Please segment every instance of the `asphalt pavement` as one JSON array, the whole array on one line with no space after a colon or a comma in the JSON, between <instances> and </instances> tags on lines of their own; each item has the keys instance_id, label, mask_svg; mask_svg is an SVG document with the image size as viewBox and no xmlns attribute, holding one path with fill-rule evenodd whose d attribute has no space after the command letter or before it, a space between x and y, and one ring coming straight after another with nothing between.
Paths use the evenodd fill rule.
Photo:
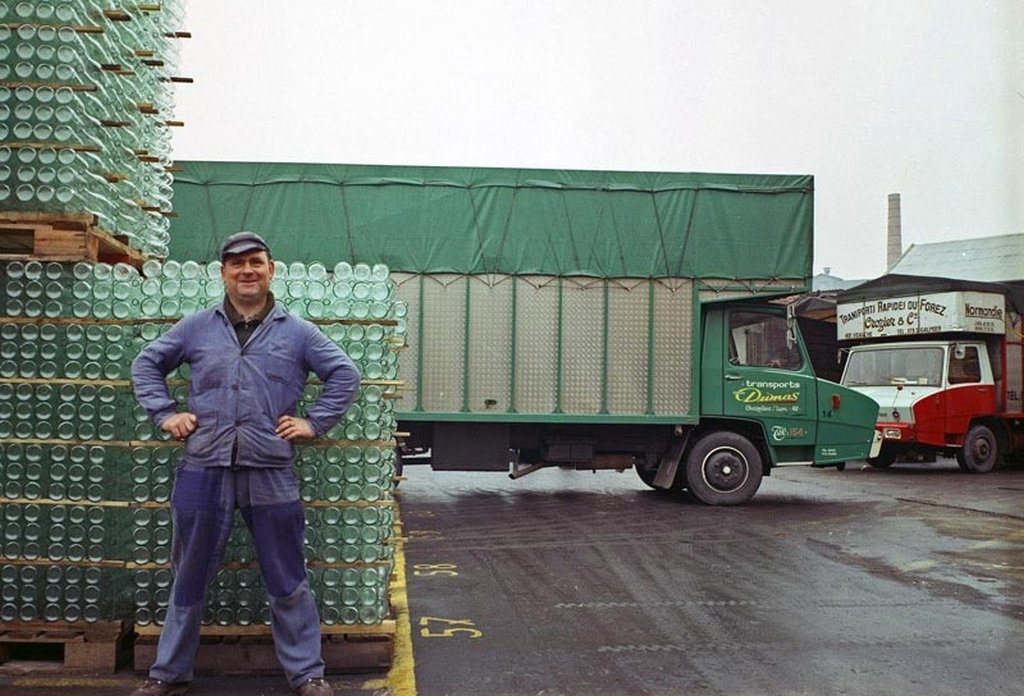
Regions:
<instances>
[{"instance_id":1,"label":"asphalt pavement","mask_svg":"<svg viewBox=\"0 0 1024 696\"><path fill-rule=\"evenodd\" d=\"M409 468L402 499L417 688L420 696L501 695L823 694L980 695L1024 692L1024 470L1001 471L985 476L962 474L954 463L899 465L884 471L853 463L845 470L777 469L748 506L712 509L684 497L647 490L632 473L541 471L515 483L491 474L440 474Z\"/></svg>"}]
</instances>

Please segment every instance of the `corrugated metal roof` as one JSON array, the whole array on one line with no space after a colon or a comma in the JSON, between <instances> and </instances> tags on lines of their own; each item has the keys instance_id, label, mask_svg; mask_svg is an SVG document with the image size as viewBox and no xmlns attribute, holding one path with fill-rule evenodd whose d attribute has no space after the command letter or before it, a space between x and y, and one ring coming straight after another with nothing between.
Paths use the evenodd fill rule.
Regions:
<instances>
[{"instance_id":1,"label":"corrugated metal roof","mask_svg":"<svg viewBox=\"0 0 1024 696\"><path fill-rule=\"evenodd\" d=\"M1024 233L999 236L912 245L889 271L890 274L926 276L936 276L964 280L991 282L1006 282L1024 279Z\"/></svg>"}]
</instances>

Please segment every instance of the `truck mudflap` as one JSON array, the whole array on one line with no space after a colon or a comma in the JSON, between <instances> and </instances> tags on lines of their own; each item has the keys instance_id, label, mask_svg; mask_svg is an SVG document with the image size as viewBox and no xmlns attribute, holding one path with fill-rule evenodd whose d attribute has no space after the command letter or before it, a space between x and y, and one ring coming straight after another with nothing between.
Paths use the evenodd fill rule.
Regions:
<instances>
[{"instance_id":1,"label":"truck mudflap","mask_svg":"<svg viewBox=\"0 0 1024 696\"><path fill-rule=\"evenodd\" d=\"M673 487L677 477L679 464L688 444L691 431L687 429L681 437L677 434L669 449L660 460L658 469L653 481L653 487L667 490Z\"/></svg>"},{"instance_id":2,"label":"truck mudflap","mask_svg":"<svg viewBox=\"0 0 1024 696\"><path fill-rule=\"evenodd\" d=\"M876 429L872 441L869 453L868 458L873 459L879 456L883 443L883 439L881 431Z\"/></svg>"}]
</instances>

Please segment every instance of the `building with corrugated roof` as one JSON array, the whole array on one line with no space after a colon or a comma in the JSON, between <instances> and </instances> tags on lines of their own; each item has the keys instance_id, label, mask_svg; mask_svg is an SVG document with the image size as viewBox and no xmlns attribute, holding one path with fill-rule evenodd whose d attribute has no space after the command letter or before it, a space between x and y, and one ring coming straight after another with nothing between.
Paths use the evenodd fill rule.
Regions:
<instances>
[{"instance_id":1,"label":"building with corrugated roof","mask_svg":"<svg viewBox=\"0 0 1024 696\"><path fill-rule=\"evenodd\" d=\"M1024 233L911 245L889 270L889 274L941 277L962 280L993 282L1010 282L1024 279Z\"/></svg>"}]
</instances>

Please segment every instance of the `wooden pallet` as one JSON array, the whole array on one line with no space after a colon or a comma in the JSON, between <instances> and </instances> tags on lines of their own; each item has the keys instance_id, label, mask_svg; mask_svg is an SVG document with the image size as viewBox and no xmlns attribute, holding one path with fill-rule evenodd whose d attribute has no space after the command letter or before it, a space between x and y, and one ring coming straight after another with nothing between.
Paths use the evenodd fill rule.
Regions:
<instances>
[{"instance_id":1,"label":"wooden pallet","mask_svg":"<svg viewBox=\"0 0 1024 696\"><path fill-rule=\"evenodd\" d=\"M271 674L280 672L269 627L261 626L203 627L195 664L196 673L221 675L242 674ZM374 672L388 669L393 661L396 625L392 618L374 626L322 626L322 656L328 674ZM158 637L158 627L140 627L140 634L135 638L134 667L136 671L146 672L155 659Z\"/></svg>"},{"instance_id":2,"label":"wooden pallet","mask_svg":"<svg viewBox=\"0 0 1024 696\"><path fill-rule=\"evenodd\" d=\"M62 659L57 661L50 659L55 670L96 673L114 673L131 658L132 624L122 621L86 622L54 622L36 621L16 622L0 622L0 663L15 659L34 661L39 660L38 655L51 655L55 647L62 655Z\"/></svg>"},{"instance_id":3,"label":"wooden pallet","mask_svg":"<svg viewBox=\"0 0 1024 696\"><path fill-rule=\"evenodd\" d=\"M73 262L78 261L115 263L123 262L140 268L145 259L142 252L129 246L126 237L112 235L98 228L96 216L90 213L60 213L1 211L0 216L0 261L31 260Z\"/></svg>"}]
</instances>

